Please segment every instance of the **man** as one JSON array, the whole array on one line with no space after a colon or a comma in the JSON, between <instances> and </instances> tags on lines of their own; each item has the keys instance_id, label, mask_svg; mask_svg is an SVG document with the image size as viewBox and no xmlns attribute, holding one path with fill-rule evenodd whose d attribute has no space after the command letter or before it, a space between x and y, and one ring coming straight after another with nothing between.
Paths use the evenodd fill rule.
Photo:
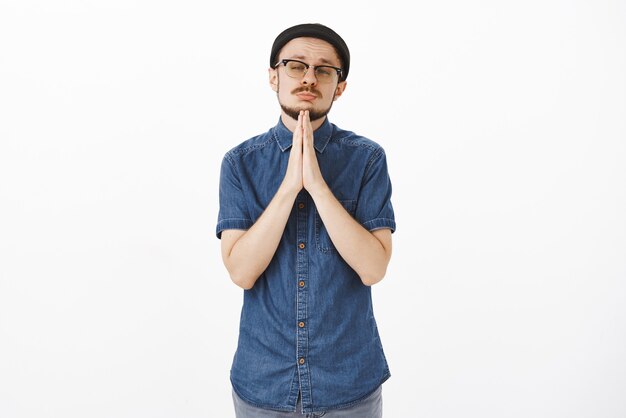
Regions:
<instances>
[{"instance_id":1,"label":"man","mask_svg":"<svg viewBox=\"0 0 626 418\"><path fill-rule=\"evenodd\" d=\"M220 177L220 205L216 233L221 240L222 258L233 282L244 289L238 344L230 373L236 417L265 417L310 416L369 418L382 416L382 384L390 375L372 308L371 286L383 279L391 256L391 235L395 230L395 217L390 199L392 190L383 148L375 142L331 124L327 117L332 105L345 91L350 59L348 47L342 38L328 27L318 24L302 24L286 29L275 40L270 55L269 84L276 94L282 110L277 126L230 149L223 158Z\"/></svg>"}]
</instances>

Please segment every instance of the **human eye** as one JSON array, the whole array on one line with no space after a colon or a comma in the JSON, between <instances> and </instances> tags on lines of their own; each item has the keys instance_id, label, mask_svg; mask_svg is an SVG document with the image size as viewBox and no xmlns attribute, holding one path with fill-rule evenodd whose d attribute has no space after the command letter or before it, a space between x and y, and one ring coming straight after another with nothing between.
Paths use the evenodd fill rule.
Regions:
<instances>
[{"instance_id":1,"label":"human eye","mask_svg":"<svg viewBox=\"0 0 626 418\"><path fill-rule=\"evenodd\" d=\"M323 67L317 67L317 73L321 76L327 77L331 76L333 69L329 67L325 67L321 66Z\"/></svg>"},{"instance_id":2,"label":"human eye","mask_svg":"<svg viewBox=\"0 0 626 418\"><path fill-rule=\"evenodd\" d=\"M299 71L304 71L305 69L305 65L302 63L295 61L289 61L288 64L292 70Z\"/></svg>"}]
</instances>

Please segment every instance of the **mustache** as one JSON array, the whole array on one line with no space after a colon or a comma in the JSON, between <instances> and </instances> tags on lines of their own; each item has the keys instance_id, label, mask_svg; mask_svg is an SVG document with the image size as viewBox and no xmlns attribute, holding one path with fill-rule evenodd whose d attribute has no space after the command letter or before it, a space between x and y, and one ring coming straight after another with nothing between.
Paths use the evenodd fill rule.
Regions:
<instances>
[{"instance_id":1,"label":"mustache","mask_svg":"<svg viewBox=\"0 0 626 418\"><path fill-rule=\"evenodd\" d=\"M314 95L317 97L321 97L321 93L319 91L312 88L304 87L299 87L301 88L294 89L291 94L295 94L303 92L309 93Z\"/></svg>"}]
</instances>

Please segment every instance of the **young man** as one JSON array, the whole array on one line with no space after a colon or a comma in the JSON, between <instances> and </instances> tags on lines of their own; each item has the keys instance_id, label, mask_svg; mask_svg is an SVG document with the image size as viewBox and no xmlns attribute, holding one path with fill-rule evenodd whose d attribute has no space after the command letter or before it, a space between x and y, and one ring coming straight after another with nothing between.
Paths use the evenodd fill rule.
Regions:
<instances>
[{"instance_id":1,"label":"young man","mask_svg":"<svg viewBox=\"0 0 626 418\"><path fill-rule=\"evenodd\" d=\"M216 233L221 240L222 258L233 282L245 290L237 347L230 373L236 417L265 417L310 416L370 418L382 416L382 384L391 376L372 311L371 286L383 279L391 256L391 235L395 230L394 211L390 200L392 189L383 148L375 142L331 124L327 117L333 102L344 93L351 57L345 41L330 28L319 24L303 24L286 29L275 40L270 55L269 84L277 96L282 111L277 125L229 150L223 158L220 177L220 205Z\"/></svg>"}]
</instances>

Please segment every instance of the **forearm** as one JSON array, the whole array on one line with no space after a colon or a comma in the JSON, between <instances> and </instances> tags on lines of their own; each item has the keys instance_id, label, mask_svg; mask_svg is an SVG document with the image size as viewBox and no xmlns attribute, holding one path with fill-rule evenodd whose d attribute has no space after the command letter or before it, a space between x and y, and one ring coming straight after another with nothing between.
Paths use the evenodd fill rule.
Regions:
<instances>
[{"instance_id":1,"label":"forearm","mask_svg":"<svg viewBox=\"0 0 626 418\"><path fill-rule=\"evenodd\" d=\"M357 273L364 284L370 286L381 280L385 275L389 259L384 247L379 240L352 217L335 197L330 189L326 187L312 196L323 223L335 247L341 256Z\"/></svg>"},{"instance_id":2,"label":"forearm","mask_svg":"<svg viewBox=\"0 0 626 418\"><path fill-rule=\"evenodd\" d=\"M235 243L228 258L229 271L234 282L245 289L251 288L269 264L278 246L297 195L287 190L281 185L269 204L257 220Z\"/></svg>"}]
</instances>

